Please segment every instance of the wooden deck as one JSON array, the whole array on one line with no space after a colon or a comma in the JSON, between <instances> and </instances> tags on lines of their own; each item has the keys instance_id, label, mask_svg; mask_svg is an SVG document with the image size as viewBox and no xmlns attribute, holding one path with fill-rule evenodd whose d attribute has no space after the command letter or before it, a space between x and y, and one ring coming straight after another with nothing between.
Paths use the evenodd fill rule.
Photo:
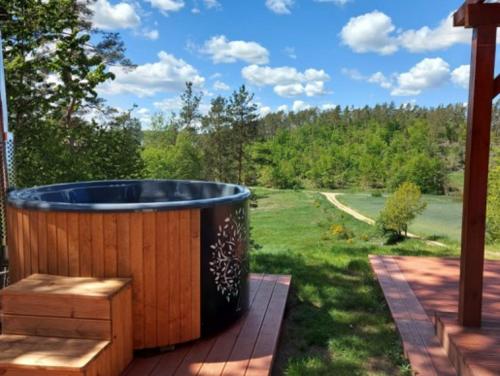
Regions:
<instances>
[{"instance_id":1,"label":"wooden deck","mask_svg":"<svg viewBox=\"0 0 500 376\"><path fill-rule=\"evenodd\" d=\"M279 337L282 322L291 281L291 276L267 275L255 275L251 275L250 294L251 307L247 315L225 331L217 336L193 342L179 347L174 351L148 356L137 356L123 376L142 376L151 375L157 376L180 375L184 376L193 375L231 375L238 376L269 375L271 371Z\"/></svg>"},{"instance_id":2,"label":"wooden deck","mask_svg":"<svg viewBox=\"0 0 500 376\"><path fill-rule=\"evenodd\" d=\"M446 258L371 256L369 260L381 286L402 339L405 352L411 363L414 371L419 375L498 375L500 367L500 261L487 261L485 265L485 277L483 311L484 324L482 329L472 330L465 330L457 325L459 281L459 260Z\"/></svg>"}]
</instances>

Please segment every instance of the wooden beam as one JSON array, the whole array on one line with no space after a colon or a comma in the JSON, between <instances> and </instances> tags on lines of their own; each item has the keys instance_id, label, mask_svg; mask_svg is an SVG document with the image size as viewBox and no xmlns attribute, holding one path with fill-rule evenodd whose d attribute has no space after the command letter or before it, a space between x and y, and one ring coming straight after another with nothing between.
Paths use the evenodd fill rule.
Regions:
<instances>
[{"instance_id":1,"label":"wooden beam","mask_svg":"<svg viewBox=\"0 0 500 376\"><path fill-rule=\"evenodd\" d=\"M464 26L465 22L465 9L468 4L473 4L484 3L485 0L466 0L464 3L454 15L454 26Z\"/></svg>"},{"instance_id":2,"label":"wooden beam","mask_svg":"<svg viewBox=\"0 0 500 376\"><path fill-rule=\"evenodd\" d=\"M492 102L494 91L494 73L496 42L496 26L486 26L474 29L472 43L472 53L469 98L467 138L463 209L461 264L459 307L459 321L462 326L477 327L481 326L485 227L488 173L490 137L490 132L492 116Z\"/></svg>"},{"instance_id":3,"label":"wooden beam","mask_svg":"<svg viewBox=\"0 0 500 376\"><path fill-rule=\"evenodd\" d=\"M471 28L483 26L500 26L500 3L489 3L477 2L475 3L464 3L454 15L454 26L463 26L461 27Z\"/></svg>"}]
</instances>

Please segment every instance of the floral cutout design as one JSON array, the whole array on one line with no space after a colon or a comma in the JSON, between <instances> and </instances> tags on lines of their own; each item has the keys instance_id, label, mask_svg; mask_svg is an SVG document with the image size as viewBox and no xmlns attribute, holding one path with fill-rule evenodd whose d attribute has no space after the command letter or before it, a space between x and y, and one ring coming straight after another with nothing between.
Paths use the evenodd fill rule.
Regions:
<instances>
[{"instance_id":1,"label":"floral cutout design","mask_svg":"<svg viewBox=\"0 0 500 376\"><path fill-rule=\"evenodd\" d=\"M240 279L246 268L246 250L248 238L248 231L246 223L246 214L244 208L239 208L223 220L225 221L218 226L216 243L210 246L211 252L211 260L209 263L209 270L213 274L217 290L229 303L233 298L238 300L240 293Z\"/></svg>"}]
</instances>

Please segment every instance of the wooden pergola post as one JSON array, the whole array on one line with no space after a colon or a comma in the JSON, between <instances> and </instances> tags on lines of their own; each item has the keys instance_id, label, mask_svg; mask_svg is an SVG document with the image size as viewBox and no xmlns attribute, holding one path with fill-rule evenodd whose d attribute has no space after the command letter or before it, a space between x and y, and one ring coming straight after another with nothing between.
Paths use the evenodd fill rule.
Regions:
<instances>
[{"instance_id":1,"label":"wooden pergola post","mask_svg":"<svg viewBox=\"0 0 500 376\"><path fill-rule=\"evenodd\" d=\"M485 3L485 0L467 0L454 15L454 25L473 29L468 112L463 209L461 259L459 306L458 318L461 325L468 327L481 327L484 262L485 231L490 143L492 112L492 102L494 98L500 91L500 78L494 79L497 28L500 24L500 4L492 3Z\"/></svg>"}]
</instances>

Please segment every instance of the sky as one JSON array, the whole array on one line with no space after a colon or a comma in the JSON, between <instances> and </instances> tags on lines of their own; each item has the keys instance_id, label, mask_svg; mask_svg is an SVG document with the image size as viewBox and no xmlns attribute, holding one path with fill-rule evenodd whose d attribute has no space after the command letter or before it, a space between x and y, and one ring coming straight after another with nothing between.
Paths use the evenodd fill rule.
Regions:
<instances>
[{"instance_id":1,"label":"sky","mask_svg":"<svg viewBox=\"0 0 500 376\"><path fill-rule=\"evenodd\" d=\"M255 96L254 100L263 116L272 111L297 111L311 107L326 109L339 105L357 107L387 102L425 106L466 102L469 73L471 31L452 27L452 12L462 4L460 0L224 0L98 0L93 6L95 26L108 31L119 32L125 42L128 57L138 66L133 70L111 67L117 78L100 86L99 93L113 106L125 109L137 106L135 112L146 128L152 114L161 111L168 113L178 111L180 94L187 80L193 82L196 91L203 93L202 112L208 111L210 101L218 95L228 96L243 83Z\"/></svg>"}]
</instances>

